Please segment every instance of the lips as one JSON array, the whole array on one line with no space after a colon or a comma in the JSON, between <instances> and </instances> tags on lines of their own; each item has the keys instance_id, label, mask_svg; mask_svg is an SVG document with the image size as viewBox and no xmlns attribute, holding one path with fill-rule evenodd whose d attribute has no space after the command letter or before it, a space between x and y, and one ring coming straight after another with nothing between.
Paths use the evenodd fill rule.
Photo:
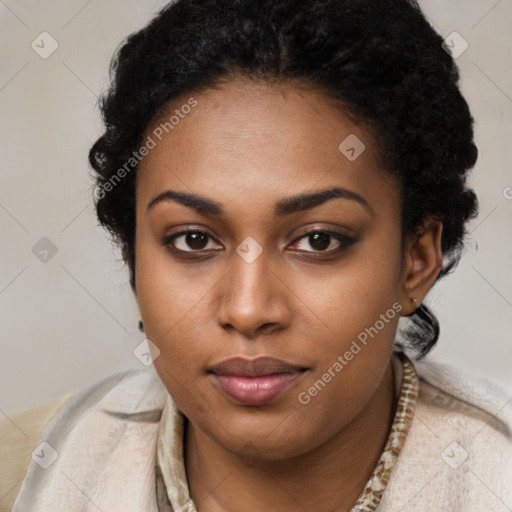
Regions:
<instances>
[{"instance_id":1,"label":"lips","mask_svg":"<svg viewBox=\"0 0 512 512\"><path fill-rule=\"evenodd\" d=\"M265 376L284 373L293 373L301 371L305 368L291 364L279 359L268 357L262 357L251 360L240 357L235 357L224 361L211 367L210 371L218 375L233 375L250 377Z\"/></svg>"},{"instance_id":2,"label":"lips","mask_svg":"<svg viewBox=\"0 0 512 512\"><path fill-rule=\"evenodd\" d=\"M303 375L307 368L291 364L283 360L267 357L262 357L252 360L236 357L224 361L211 367L209 371L218 387L229 397L239 404L246 405L260 405L269 401L281 394Z\"/></svg>"}]
</instances>

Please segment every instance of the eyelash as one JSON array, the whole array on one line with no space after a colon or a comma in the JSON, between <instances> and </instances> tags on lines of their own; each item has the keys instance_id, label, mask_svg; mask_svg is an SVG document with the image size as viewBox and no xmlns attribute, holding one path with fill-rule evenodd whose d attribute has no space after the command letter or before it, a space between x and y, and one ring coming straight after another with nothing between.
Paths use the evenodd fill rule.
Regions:
<instances>
[{"instance_id":1,"label":"eyelash","mask_svg":"<svg viewBox=\"0 0 512 512\"><path fill-rule=\"evenodd\" d=\"M340 243L339 247L326 251L303 251L310 254L325 255L333 256L340 253L352 245L357 242L357 240L335 231L332 231L328 229L313 229L302 234L292 242L292 246L303 239L315 234L320 233L329 235ZM211 240L216 240L205 231L193 229L189 229L180 231L166 237L162 241L162 245L166 246L174 253L184 257L190 257L189 255L198 254L200 255L202 250L183 251L172 246L172 242L176 239L187 234L196 233L206 235Z\"/></svg>"}]
</instances>

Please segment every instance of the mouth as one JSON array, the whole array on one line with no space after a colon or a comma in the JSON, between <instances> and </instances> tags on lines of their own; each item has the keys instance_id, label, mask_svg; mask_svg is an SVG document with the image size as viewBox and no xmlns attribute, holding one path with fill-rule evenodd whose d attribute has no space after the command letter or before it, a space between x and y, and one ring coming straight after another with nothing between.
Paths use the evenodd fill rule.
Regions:
<instances>
[{"instance_id":1,"label":"mouth","mask_svg":"<svg viewBox=\"0 0 512 512\"><path fill-rule=\"evenodd\" d=\"M239 405L261 405L274 399L283 393L306 372L307 368L291 364L279 359L264 357L251 360L235 357L224 361L212 367L208 372L220 390Z\"/></svg>"}]
</instances>

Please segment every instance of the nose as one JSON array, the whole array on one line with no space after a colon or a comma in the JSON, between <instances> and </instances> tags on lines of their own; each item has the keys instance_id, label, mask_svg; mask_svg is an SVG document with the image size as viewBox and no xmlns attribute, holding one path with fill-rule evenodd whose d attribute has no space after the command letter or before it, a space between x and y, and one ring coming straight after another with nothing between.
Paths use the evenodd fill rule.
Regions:
<instances>
[{"instance_id":1,"label":"nose","mask_svg":"<svg viewBox=\"0 0 512 512\"><path fill-rule=\"evenodd\" d=\"M224 329L236 330L248 338L254 338L262 334L270 334L287 327L290 323L291 313L289 305L290 289L278 275L277 269L271 267L271 263L264 252L255 260L249 263L234 252L232 266L225 277L221 282L218 291L221 295L219 299L220 305L217 312L218 322Z\"/></svg>"}]
</instances>

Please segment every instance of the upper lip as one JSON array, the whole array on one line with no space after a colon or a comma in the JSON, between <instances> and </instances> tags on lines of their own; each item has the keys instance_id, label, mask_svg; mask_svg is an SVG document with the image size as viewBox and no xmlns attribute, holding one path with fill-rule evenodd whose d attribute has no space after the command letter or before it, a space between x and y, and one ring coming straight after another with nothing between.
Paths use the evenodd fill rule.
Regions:
<instances>
[{"instance_id":1,"label":"upper lip","mask_svg":"<svg viewBox=\"0 0 512 512\"><path fill-rule=\"evenodd\" d=\"M248 359L241 357L235 357L223 361L212 366L209 371L219 375L231 375L251 377L285 373L295 373L306 368L295 365L282 360L270 357L261 357L254 359Z\"/></svg>"}]
</instances>

